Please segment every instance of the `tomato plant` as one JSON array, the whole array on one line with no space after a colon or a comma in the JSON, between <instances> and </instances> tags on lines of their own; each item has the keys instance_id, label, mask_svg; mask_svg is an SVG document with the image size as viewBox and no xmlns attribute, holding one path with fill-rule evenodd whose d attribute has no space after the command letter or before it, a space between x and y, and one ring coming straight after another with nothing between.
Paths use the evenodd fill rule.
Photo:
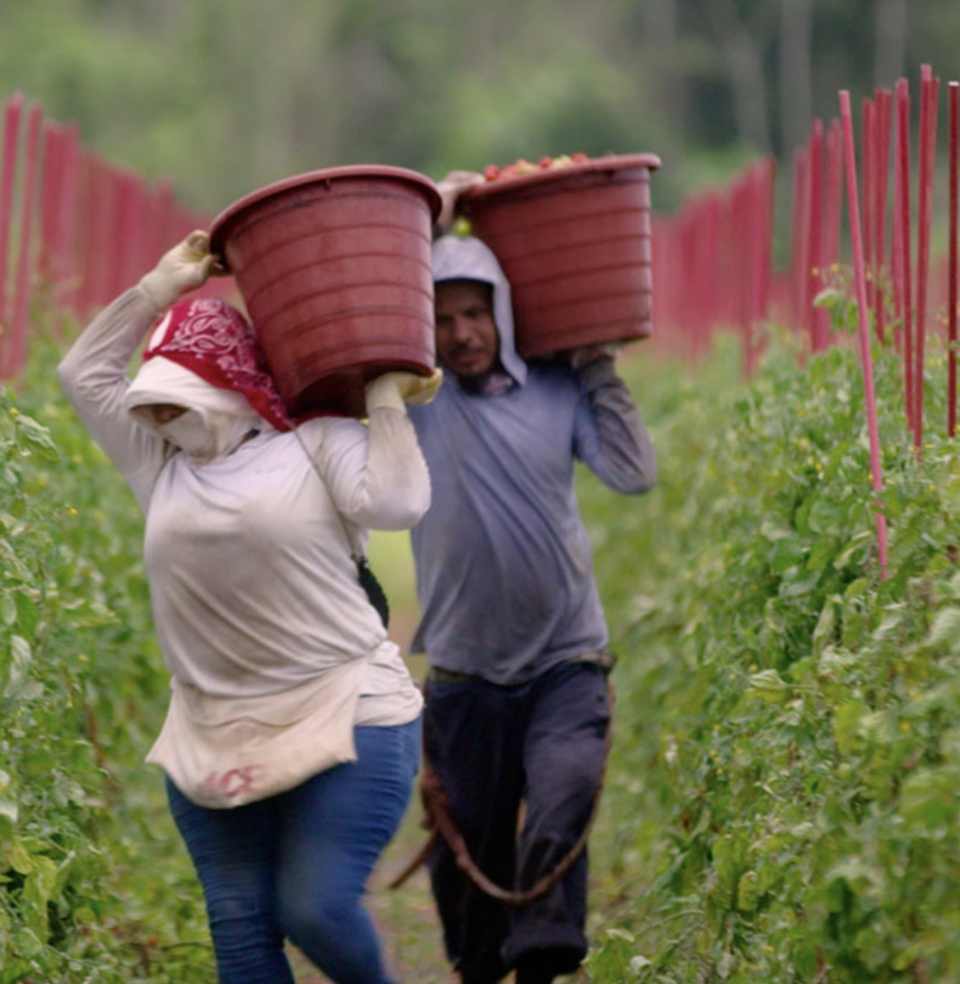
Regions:
<instances>
[{"instance_id":1,"label":"tomato plant","mask_svg":"<svg viewBox=\"0 0 960 984\"><path fill-rule=\"evenodd\" d=\"M595 837L594 947L589 964L594 981L767 982L953 980L960 976L960 828L956 806L960 777L960 460L955 443L930 435L918 461L905 430L897 356L877 345L875 354L886 488L878 505L871 492L862 385L856 354L843 344L804 361L786 335L769 339L764 363L747 386L740 377L736 347L726 343L693 373L648 361L640 351L626 369L652 428L660 456L660 486L643 501L618 499L584 476L583 500L595 544L603 594L619 651L617 732L602 813ZM873 514L883 508L890 525L890 578L878 577ZM931 378L927 419L947 421ZM943 351L927 371L943 374Z\"/></svg>"},{"instance_id":2,"label":"tomato plant","mask_svg":"<svg viewBox=\"0 0 960 984\"><path fill-rule=\"evenodd\" d=\"M167 825L159 773L141 762L162 717L167 682L154 640L141 554L142 520L124 481L91 441L60 394L54 374L60 344L39 341L18 390L0 392L0 710L4 725L0 739L0 982L186 982L211 980L212 970L198 889Z\"/></svg>"}]
</instances>

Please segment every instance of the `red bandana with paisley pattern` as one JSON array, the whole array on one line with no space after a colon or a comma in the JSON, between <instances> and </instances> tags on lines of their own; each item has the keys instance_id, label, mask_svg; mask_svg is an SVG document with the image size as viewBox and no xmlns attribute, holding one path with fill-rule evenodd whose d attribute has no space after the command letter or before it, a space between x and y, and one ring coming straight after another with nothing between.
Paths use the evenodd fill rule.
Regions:
<instances>
[{"instance_id":1,"label":"red bandana with paisley pattern","mask_svg":"<svg viewBox=\"0 0 960 984\"><path fill-rule=\"evenodd\" d=\"M292 426L252 326L240 311L218 298L201 298L177 302L162 319L153 333L143 354L143 362L159 355L186 368L214 386L241 393L255 411L276 429L283 432L291 430Z\"/></svg>"}]
</instances>

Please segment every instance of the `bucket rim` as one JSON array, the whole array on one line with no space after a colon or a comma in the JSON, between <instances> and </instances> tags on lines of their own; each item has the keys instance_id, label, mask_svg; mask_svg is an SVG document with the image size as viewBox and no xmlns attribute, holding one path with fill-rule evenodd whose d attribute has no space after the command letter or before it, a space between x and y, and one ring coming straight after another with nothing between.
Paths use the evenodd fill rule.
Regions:
<instances>
[{"instance_id":1,"label":"bucket rim","mask_svg":"<svg viewBox=\"0 0 960 984\"><path fill-rule=\"evenodd\" d=\"M440 194L433 181L425 175L412 169L389 165L352 164L338 166L301 173L260 187L228 205L214 218L210 226L209 235L211 252L223 255L225 230L230 221L246 209L273 196L310 184L328 182L346 178L383 178L401 181L417 186L425 195L431 215L431 221L435 223L442 205Z\"/></svg>"},{"instance_id":2,"label":"bucket rim","mask_svg":"<svg viewBox=\"0 0 960 984\"><path fill-rule=\"evenodd\" d=\"M625 169L643 167L653 170L660 168L661 160L658 155L651 153L635 153L631 154L611 154L565 165L560 167L538 169L530 173L495 179L465 190L458 198L458 207L461 203L468 208L471 203L482 201L497 194L555 181L568 177L601 172L612 172Z\"/></svg>"}]
</instances>

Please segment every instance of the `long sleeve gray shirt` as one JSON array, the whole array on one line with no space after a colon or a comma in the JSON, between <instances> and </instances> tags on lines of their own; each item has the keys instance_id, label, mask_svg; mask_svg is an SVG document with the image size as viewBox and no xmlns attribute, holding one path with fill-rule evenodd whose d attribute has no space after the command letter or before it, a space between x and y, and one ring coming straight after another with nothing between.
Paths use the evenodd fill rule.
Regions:
<instances>
[{"instance_id":1,"label":"long sleeve gray shirt","mask_svg":"<svg viewBox=\"0 0 960 984\"><path fill-rule=\"evenodd\" d=\"M636 405L609 358L601 358L576 371L561 363L529 363L523 382L498 395L479 395L449 377L433 405L410 411L433 480L432 505L412 534L422 617L411 648L426 652L431 665L506 685L521 684L562 661L605 646L609 637L595 582L591 546L580 516L574 488L575 460L579 459L612 489L626 494L646 492L655 483L656 456Z\"/></svg>"}]
</instances>

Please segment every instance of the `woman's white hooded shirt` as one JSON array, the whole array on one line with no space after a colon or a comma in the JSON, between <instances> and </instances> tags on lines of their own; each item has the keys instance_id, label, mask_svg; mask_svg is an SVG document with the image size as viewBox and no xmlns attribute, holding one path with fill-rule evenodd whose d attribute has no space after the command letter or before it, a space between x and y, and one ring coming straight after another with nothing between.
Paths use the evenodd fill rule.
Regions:
<instances>
[{"instance_id":1,"label":"woman's white hooded shirt","mask_svg":"<svg viewBox=\"0 0 960 984\"><path fill-rule=\"evenodd\" d=\"M365 529L403 529L414 525L430 504L429 479L410 421L399 410L376 409L368 427L354 419L326 417L308 421L295 432L279 432L257 414L240 394L214 387L188 370L159 356L146 362L131 385L124 376L126 365L158 312L136 287L107 307L74 345L60 366L61 383L93 435L124 474L146 516L145 555L156 629L165 659L174 678L212 696L242 698L283 694L348 661L366 660L357 724L398 724L413 720L423 703L395 644L391 642L357 579L349 538L363 542ZM159 424L145 405L175 404L189 411L169 424Z\"/></svg>"}]
</instances>

